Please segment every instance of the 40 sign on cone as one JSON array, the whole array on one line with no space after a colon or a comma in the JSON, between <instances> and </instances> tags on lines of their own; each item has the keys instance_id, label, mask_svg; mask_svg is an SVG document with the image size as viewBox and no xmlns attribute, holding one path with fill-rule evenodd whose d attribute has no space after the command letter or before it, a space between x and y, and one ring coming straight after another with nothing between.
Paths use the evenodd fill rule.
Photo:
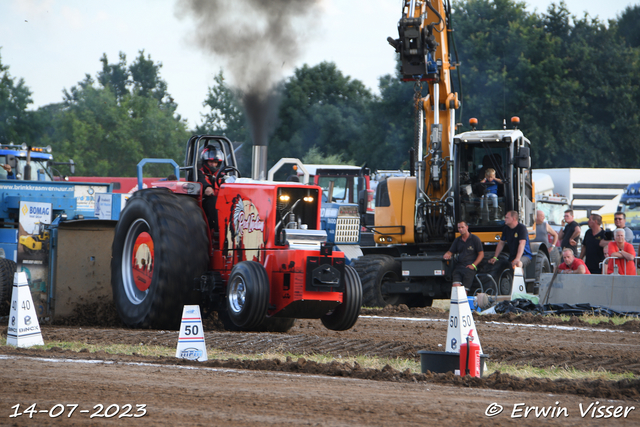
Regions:
<instances>
[{"instance_id":1,"label":"40 sign on cone","mask_svg":"<svg viewBox=\"0 0 640 427\"><path fill-rule=\"evenodd\" d=\"M22 272L16 272L14 278L11 302L11 308L7 333L7 345L19 347L28 347L36 345L44 345L40 328L30 289L28 283L26 273Z\"/></svg>"}]
</instances>

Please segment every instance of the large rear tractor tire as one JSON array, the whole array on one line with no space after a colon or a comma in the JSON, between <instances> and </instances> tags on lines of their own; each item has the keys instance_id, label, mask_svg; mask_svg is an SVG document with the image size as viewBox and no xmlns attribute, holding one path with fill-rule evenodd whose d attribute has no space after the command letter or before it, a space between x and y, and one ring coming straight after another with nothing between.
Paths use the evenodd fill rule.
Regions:
<instances>
[{"instance_id":1,"label":"large rear tractor tire","mask_svg":"<svg viewBox=\"0 0 640 427\"><path fill-rule=\"evenodd\" d=\"M197 202L189 196L178 196L165 189L146 189L137 192L128 200L116 227L112 251L112 288L115 305L121 319L127 326L135 328L179 329L184 305L199 304L200 294L195 289L201 276L207 271L209 260L208 254L209 246L206 223Z\"/></svg>"},{"instance_id":2,"label":"large rear tractor tire","mask_svg":"<svg viewBox=\"0 0 640 427\"><path fill-rule=\"evenodd\" d=\"M331 330L341 331L350 329L356 322L359 316L360 310L362 303L362 287L360 279L355 270L350 266L345 266L345 273L344 277L345 289L343 295L343 302L339 305L331 312L321 317L321 320L324 326Z\"/></svg>"},{"instance_id":3,"label":"large rear tractor tire","mask_svg":"<svg viewBox=\"0 0 640 427\"><path fill-rule=\"evenodd\" d=\"M384 294L381 289L386 281L396 282L401 280L401 264L388 255L365 255L352 261L352 266L358 274L362 283L363 305L369 307L384 307L387 305L398 305L406 302L405 295L395 294Z\"/></svg>"},{"instance_id":4,"label":"large rear tractor tire","mask_svg":"<svg viewBox=\"0 0 640 427\"><path fill-rule=\"evenodd\" d=\"M259 328L261 324L265 323L269 300L269 281L267 273L265 269L260 263L253 261L244 261L235 265L231 272L227 286L226 301L227 313L232 323L241 330L254 330Z\"/></svg>"},{"instance_id":5,"label":"large rear tractor tire","mask_svg":"<svg viewBox=\"0 0 640 427\"><path fill-rule=\"evenodd\" d=\"M8 315L10 312L10 301L12 292L15 273L18 265L13 261L5 258L0 258L0 315Z\"/></svg>"}]
</instances>

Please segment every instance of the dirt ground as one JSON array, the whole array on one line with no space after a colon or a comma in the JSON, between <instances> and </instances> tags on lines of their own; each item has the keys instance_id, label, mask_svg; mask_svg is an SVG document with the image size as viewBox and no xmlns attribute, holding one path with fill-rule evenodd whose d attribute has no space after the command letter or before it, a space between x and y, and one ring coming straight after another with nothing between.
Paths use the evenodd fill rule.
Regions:
<instances>
[{"instance_id":1,"label":"dirt ground","mask_svg":"<svg viewBox=\"0 0 640 427\"><path fill-rule=\"evenodd\" d=\"M640 380L607 381L599 380L542 380L518 378L499 372L482 379L459 378L454 375L396 371L388 366L381 370L365 369L356 364L344 363L319 364L305 359L249 361L215 360L199 363L164 357L116 356L103 353L73 352L55 348L47 350L0 347L0 425L85 425L124 422L134 425L405 425L461 425L529 425L538 424L542 418L554 425L640 425ZM214 316L204 322L206 347L241 353L288 352L296 354L330 354L338 358L360 354L419 360L418 350L444 351L447 329L444 309L407 309L403 307L364 311L353 329L343 332L327 331L318 320L299 320L287 334L224 332ZM621 326L607 325L592 328L575 318L566 323L533 315L474 317L483 349L491 360L515 365L528 364L538 367L558 367L640 374L640 322L634 321ZM89 344L113 343L177 347L177 331L133 330L120 327L119 322L108 310L83 319L82 313L60 325L41 325L44 342L77 341ZM51 410L55 413L38 412L30 419L25 409L36 402L36 410ZM102 404L110 418L90 417ZM126 416L143 414L136 404L145 404L146 413L138 418ZM79 405L70 418L67 404ZM6 337L6 326L1 326L0 333ZM50 417L65 409L58 418Z\"/></svg>"}]
</instances>

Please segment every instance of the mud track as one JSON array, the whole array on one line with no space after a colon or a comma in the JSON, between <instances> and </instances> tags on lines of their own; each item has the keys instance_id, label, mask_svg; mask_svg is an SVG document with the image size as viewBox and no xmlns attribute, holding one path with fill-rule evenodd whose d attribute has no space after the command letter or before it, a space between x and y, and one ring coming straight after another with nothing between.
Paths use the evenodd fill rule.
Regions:
<instances>
[{"instance_id":1,"label":"mud track","mask_svg":"<svg viewBox=\"0 0 640 427\"><path fill-rule=\"evenodd\" d=\"M226 332L214 312L204 323L206 344L210 347L225 351L246 354L281 352L304 355L313 354L326 354L338 357L359 355L419 360L418 350L444 351L447 329L447 311L438 308L412 309L391 306L384 309L364 309L357 323L351 330L340 332L328 331L319 320L299 319L291 330L286 334ZM567 323L557 318L526 314L520 317L513 314L484 316L473 314L484 353L489 355L491 360L516 365L529 365L540 368L561 367L592 371L605 370L616 373L630 372L640 376L640 321L636 320L617 326L612 323L592 326L573 316ZM117 316L107 309L102 313L95 316L96 310L87 310L64 322L72 327L49 327L43 324L43 334L46 340L61 341L78 341L93 344L104 344L108 343L158 345L174 347L177 341L177 331L133 330L122 328ZM97 324L115 327L111 329L100 327L78 329L74 326Z\"/></svg>"},{"instance_id":2,"label":"mud track","mask_svg":"<svg viewBox=\"0 0 640 427\"><path fill-rule=\"evenodd\" d=\"M328 354L338 358L359 355L419 360L418 350L443 350L447 330L445 310L390 308L365 311L353 329L342 332L329 331L317 320L299 320L287 334L225 332L214 315L204 322L207 348L243 354L286 352L303 356L298 359L250 361L216 360L200 363L164 357L129 356L67 351L55 347L49 351L0 347L0 367L0 380L4 390L19 388L19 394L0 393L0 426L8 419L2 417L15 402L28 402L28 396L55 395L56 384L79 389L68 391L69 398L82 394L87 402L100 396L127 396L130 390L152 387L161 390L169 384L181 384L186 394L191 387L182 382L187 375L174 370L181 366L197 369L215 369L204 376L229 376L218 369L232 369L255 372L248 377L225 379L224 387L218 382L215 390L228 390L219 396L234 396L237 391L227 389L237 380L241 386L265 392L251 397L258 407L283 397L295 400L310 390L324 397L325 402L297 402L308 406L304 416L276 414L246 406L241 400L223 399L225 409L215 415L213 424L251 425L259 420L269 425L301 424L354 425L422 424L439 419L446 425L472 420L499 425L514 421L505 415L488 420L483 412L488 405L501 399L505 407L520 400L541 405L587 405L598 400L619 399L616 404L639 407L626 418L615 421L637 426L640 421L640 380L607 381L597 380L551 380L523 379L500 373L481 379L466 379L447 374L400 372L388 366L381 370L365 369L356 364L334 362L325 365L306 360L303 355ZM609 324L593 327L574 317L568 322L531 315L519 316L474 317L483 349L493 361L546 368L560 367L640 375L640 321L631 321L620 327ZM82 313L65 321L66 325L41 325L44 342L75 341L90 344L125 344L176 347L178 335L177 331L135 330L123 328L107 309L101 312L87 310L91 315L84 319ZM205 412L202 395L191 403L177 396L175 401L168 401L155 393L146 393L153 402L156 417L146 419L166 426L192 421L163 413L164 406L186 405L190 411ZM74 361L88 359L99 363L93 368L97 375L106 368L110 380L92 385L89 368L69 363L59 368L42 370L49 359ZM348 383L354 389L335 394L335 384L322 378L349 378L366 383ZM561 419L558 425L584 425L593 422L574 415ZM265 377L266 371L304 376L295 379ZM127 377L136 378L144 369L152 369L139 384L127 383ZM417 396L425 406L403 399L398 393ZM69 379L89 376L81 385ZM157 368L140 368L139 363L151 364ZM18 425L27 425L25 419L15 419ZM500 390L509 391L508 398L498 394ZM11 369L25 373L16 377ZM192 384L200 384L199 380L191 378ZM0 332L6 337L6 326ZM374 409L368 402L377 402Z\"/></svg>"}]
</instances>

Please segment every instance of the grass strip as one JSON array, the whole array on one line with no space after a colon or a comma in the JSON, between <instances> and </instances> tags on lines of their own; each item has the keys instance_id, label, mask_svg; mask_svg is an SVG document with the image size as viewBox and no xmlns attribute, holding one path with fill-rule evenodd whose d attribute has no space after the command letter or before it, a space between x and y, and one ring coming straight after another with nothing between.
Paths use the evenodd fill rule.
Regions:
<instances>
[{"instance_id":1,"label":"grass strip","mask_svg":"<svg viewBox=\"0 0 640 427\"><path fill-rule=\"evenodd\" d=\"M283 362L290 361L295 361L301 358L318 363L328 364L334 361L353 365L357 363L360 367L381 370L387 365L402 372L408 370L413 373L421 373L421 363L412 360L397 358L385 358L365 356L352 356L346 357L317 354L296 354L285 352L270 352L251 354L244 354L222 351L208 346L207 351L209 360L270 360L277 359ZM529 365L512 365L504 363L488 361L485 377L497 371L522 378L573 379L581 379L615 381L626 379L637 379L640 378L632 373L616 374L602 369L585 371L567 367L540 368ZM45 350L56 348L78 352L84 352L95 353L101 351L114 355L137 355L149 357L175 357L175 349L163 346L133 345L120 344L96 345L79 342L71 342L51 341L42 346L36 346L32 348ZM0 338L0 347L6 346L6 338Z\"/></svg>"}]
</instances>

